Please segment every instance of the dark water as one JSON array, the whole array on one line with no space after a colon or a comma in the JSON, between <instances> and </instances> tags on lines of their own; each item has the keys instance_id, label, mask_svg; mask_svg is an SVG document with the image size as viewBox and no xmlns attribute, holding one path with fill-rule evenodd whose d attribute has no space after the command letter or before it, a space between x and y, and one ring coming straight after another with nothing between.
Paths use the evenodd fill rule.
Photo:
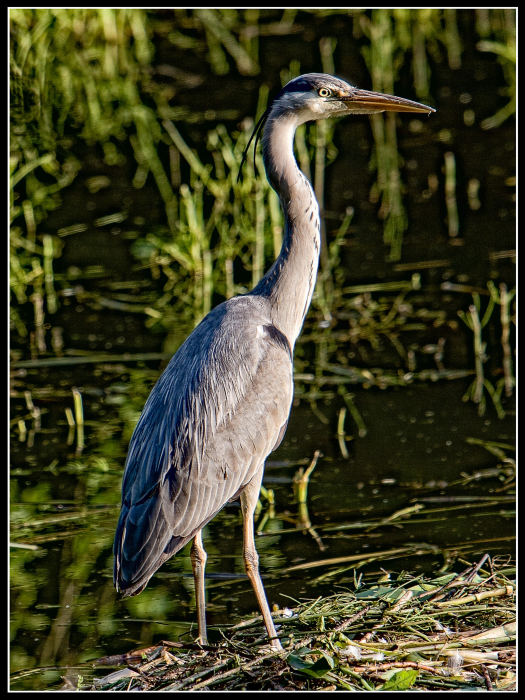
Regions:
<instances>
[{"instance_id":1,"label":"dark water","mask_svg":"<svg viewBox=\"0 0 525 700\"><path fill-rule=\"evenodd\" d=\"M515 430L513 397L501 399L507 415L501 420L489 398L483 417L474 403L461 400L473 376L385 388L347 385L367 430L362 438L348 413L345 422L348 456L343 456L337 435L338 415L345 402L332 386L332 395L312 403L301 393L312 385L299 381L286 438L268 462L263 485L275 493L274 513L263 498L257 546L270 605L286 606L290 599L333 594L339 586L352 587L357 562L286 571L303 563L359 554L368 562L358 571L403 570L432 573L443 567L460 568L484 553L503 557L514 553L513 492L505 488L501 457L469 439L512 445ZM166 362L154 360L37 368L14 367L11 453L12 541L38 546L35 550L12 548L11 671L49 667L36 673L17 676L13 689L57 688L62 676L90 675L90 670L64 667L146 646L159 639L189 639L196 630L193 588L188 547L163 566L137 598L121 600L112 584L112 543L118 515L121 476L131 431L149 392ZM400 267L388 262L376 205L369 204L371 131L368 119L348 119L338 124L335 139L340 155L326 173L326 224L329 235L348 205L357 211L341 259L346 285L409 279L414 270L421 274L422 289L406 295L423 324L402 337L403 346L417 348L418 370L437 368L431 347L445 338L443 364L446 369L473 370L472 334L456 316L473 302L469 291L443 291L442 282L486 289L487 280L514 286L514 262L507 252L515 247L514 200L509 180L514 174L514 125L510 120L492 131L482 131L478 123L504 105L502 71L493 54L475 52L473 34L463 16L465 49L460 70L451 71L445 62L433 65L431 90L437 111L425 125L424 137L410 129L410 118L399 118L398 141L403 158L410 228L405 237ZM241 114L254 114L259 83L264 79L277 88L280 70L299 57L302 71L322 70L315 49L320 36L337 36L336 71L368 89L363 61L342 25L312 25L312 35L261 39L263 74L257 79L206 76L201 86L181 93L180 102L198 110L213 100L217 109L233 101ZM76 223L121 211L124 199L135 227L144 232L162 219L162 206L153 189L130 190L135 164L107 169L98 150L78 147L85 168L44 225L49 232ZM207 556L208 621L211 640L219 639L218 627L256 612L256 601L243 569L240 507L230 503L203 531ZM63 299L52 323L63 328L64 347L84 352L130 353L163 352L165 336L148 331L141 315L96 306L84 295ZM83 290L104 294L112 281L132 280L128 294L160 291L147 272L130 272L133 260L125 225L96 228L69 238L55 271L102 265L108 276L81 280ZM361 368L407 369L386 335L374 346L366 341L338 346L339 357ZM451 149L456 156L460 236L450 240L445 222L443 154ZM306 466L317 449L323 454L310 480L307 505L313 533L301 530L291 481L300 466ZM498 308L482 335L487 345L486 375L494 384L502 375ZM78 435L67 426L65 408L73 409L72 387L82 392L85 422L85 448L78 451ZM416 503L424 507L414 515L376 527L355 528L355 522L376 522ZM84 179L111 171L112 187L88 196ZM297 355L306 372L315 371L313 344L298 344ZM183 135L198 149L210 124L189 126ZM479 179L481 207L475 211L468 205L467 182ZM185 60L161 44L159 62L183 65ZM397 93L412 98L409 76L403 76ZM23 392L28 391L42 415L33 419ZM404 553L369 561L370 553L404 549ZM464 124L465 103L477 114L474 126ZM16 421L27 417L28 434L20 435ZM340 317L333 332L346 329L348 322ZM393 302L396 293L372 295ZM306 324L314 329L318 320L311 315ZM442 261L422 268L417 262Z\"/></svg>"}]
</instances>

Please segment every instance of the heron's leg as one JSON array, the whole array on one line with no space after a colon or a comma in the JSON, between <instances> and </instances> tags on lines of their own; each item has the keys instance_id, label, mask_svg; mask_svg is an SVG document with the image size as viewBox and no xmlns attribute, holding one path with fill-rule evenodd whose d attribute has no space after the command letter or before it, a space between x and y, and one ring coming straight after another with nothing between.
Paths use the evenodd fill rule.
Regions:
<instances>
[{"instance_id":1,"label":"heron's leg","mask_svg":"<svg viewBox=\"0 0 525 700\"><path fill-rule=\"evenodd\" d=\"M195 584L195 589L198 625L198 641L202 644L207 644L206 614L205 607L205 567L207 555L202 542L202 531L199 531L194 538L190 554Z\"/></svg>"},{"instance_id":2,"label":"heron's leg","mask_svg":"<svg viewBox=\"0 0 525 700\"><path fill-rule=\"evenodd\" d=\"M262 469L260 475L256 476L240 495L243 518L243 555L246 571L254 589L269 637L273 638L270 644L276 649L283 649L277 636L259 571L259 558L255 547L254 536L254 512L259 496L262 474Z\"/></svg>"}]
</instances>

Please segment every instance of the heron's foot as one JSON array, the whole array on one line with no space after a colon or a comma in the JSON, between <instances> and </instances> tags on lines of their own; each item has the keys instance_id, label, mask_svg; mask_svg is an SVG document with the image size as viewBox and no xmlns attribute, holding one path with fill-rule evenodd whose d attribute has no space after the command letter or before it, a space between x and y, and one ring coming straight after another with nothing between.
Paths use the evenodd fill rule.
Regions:
<instances>
[{"instance_id":1,"label":"heron's foot","mask_svg":"<svg viewBox=\"0 0 525 700\"><path fill-rule=\"evenodd\" d=\"M276 651L281 651L284 649L283 648L279 639L272 639L271 644L272 648Z\"/></svg>"}]
</instances>

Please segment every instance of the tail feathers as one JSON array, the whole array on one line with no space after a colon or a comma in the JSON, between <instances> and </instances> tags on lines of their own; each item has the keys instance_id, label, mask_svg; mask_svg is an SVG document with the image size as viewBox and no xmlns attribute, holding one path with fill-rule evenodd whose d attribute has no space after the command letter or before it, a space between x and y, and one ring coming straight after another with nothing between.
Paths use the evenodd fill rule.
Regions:
<instances>
[{"instance_id":1,"label":"tail feathers","mask_svg":"<svg viewBox=\"0 0 525 700\"><path fill-rule=\"evenodd\" d=\"M163 514L160 499L150 499L144 503L130 508L124 504L121 511L114 543L114 582L117 589L125 595L136 595L142 591L151 577L164 562L183 547L196 533L181 537L173 535L173 531Z\"/></svg>"},{"instance_id":2,"label":"tail feathers","mask_svg":"<svg viewBox=\"0 0 525 700\"><path fill-rule=\"evenodd\" d=\"M147 568L141 566L141 572L138 578L134 571L135 565L133 561L129 561L123 557L121 552L116 552L115 556L114 575L114 580L117 590L121 593L123 597L134 596L140 593L146 586L151 577L160 567L166 561L189 542L193 538L194 534L188 537L173 537L163 552L155 559L151 563Z\"/></svg>"}]
</instances>

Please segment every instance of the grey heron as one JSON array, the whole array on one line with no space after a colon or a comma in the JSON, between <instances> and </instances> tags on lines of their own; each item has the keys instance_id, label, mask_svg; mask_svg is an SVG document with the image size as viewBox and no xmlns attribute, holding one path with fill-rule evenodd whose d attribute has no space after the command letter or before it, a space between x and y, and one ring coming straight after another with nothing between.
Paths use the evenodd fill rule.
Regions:
<instances>
[{"instance_id":1,"label":"grey heron","mask_svg":"<svg viewBox=\"0 0 525 700\"><path fill-rule=\"evenodd\" d=\"M286 430L293 397L293 350L311 301L316 279L320 250L320 212L312 187L297 165L293 150L295 129L304 122L354 114L367 114L385 111L429 113L435 110L422 104L389 95L357 89L346 82L326 74L309 73L291 80L280 92L256 126L253 135L262 133L263 160L268 180L280 199L285 221L282 251L268 272L249 293L234 297L217 306L201 321L172 358L150 394L131 439L122 485L122 505L114 543L114 579L117 590L127 597L140 593L160 566L193 539L191 557L195 586L199 640L206 642L204 570L207 556L202 543L202 528L229 502L240 497L243 520L243 558L273 647L281 649L260 575L253 520L267 456L280 445Z\"/></svg>"}]
</instances>

